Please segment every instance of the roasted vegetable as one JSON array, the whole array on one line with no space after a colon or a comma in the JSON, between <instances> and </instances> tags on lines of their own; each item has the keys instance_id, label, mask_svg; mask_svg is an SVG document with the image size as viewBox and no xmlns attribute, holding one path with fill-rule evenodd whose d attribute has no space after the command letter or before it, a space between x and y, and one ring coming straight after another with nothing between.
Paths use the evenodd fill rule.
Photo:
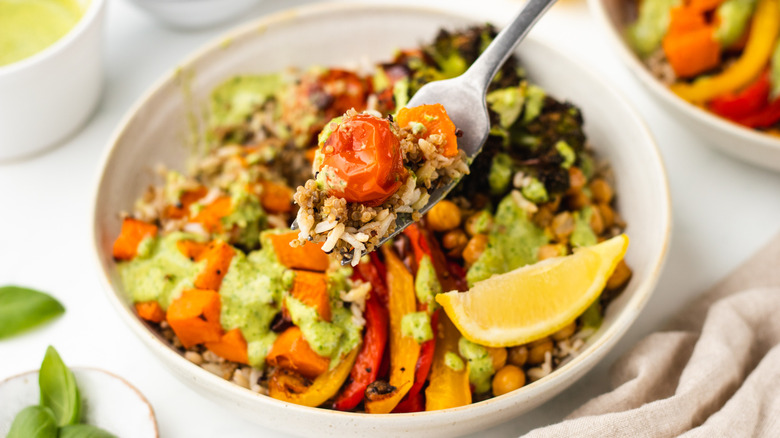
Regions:
<instances>
[{"instance_id":1,"label":"roasted vegetable","mask_svg":"<svg viewBox=\"0 0 780 438\"><path fill-rule=\"evenodd\" d=\"M154 237L157 233L157 226L150 224L131 218L125 218L122 224L122 228L118 237L113 244L113 257L118 260L131 260L136 256L139 244L145 239L149 237Z\"/></svg>"},{"instance_id":2,"label":"roasted vegetable","mask_svg":"<svg viewBox=\"0 0 780 438\"><path fill-rule=\"evenodd\" d=\"M414 383L415 369L420 351L420 345L411 338L401 336L401 321L403 316L416 310L416 304L413 279L411 274L390 247L384 246L383 251L387 268L387 280L389 295L390 336L390 366L389 391L383 394L378 394L365 402L366 411L370 413L388 413L392 411L409 391Z\"/></svg>"},{"instance_id":3,"label":"roasted vegetable","mask_svg":"<svg viewBox=\"0 0 780 438\"><path fill-rule=\"evenodd\" d=\"M277 369L269 381L269 396L286 402L313 407L319 406L334 396L347 378L358 354L357 347L344 357L336 367L316 378L310 385L306 385L305 379L284 368Z\"/></svg>"},{"instance_id":4,"label":"roasted vegetable","mask_svg":"<svg viewBox=\"0 0 780 438\"><path fill-rule=\"evenodd\" d=\"M283 332L276 340L266 358L266 362L271 366L289 369L308 378L312 379L325 373L328 369L330 359L319 355L310 347L308 343L303 337L301 330L296 326L292 326Z\"/></svg>"},{"instance_id":5,"label":"roasted vegetable","mask_svg":"<svg viewBox=\"0 0 780 438\"><path fill-rule=\"evenodd\" d=\"M168 308L166 317L169 324L185 348L189 348L205 342L216 342L221 339L222 331L220 323L220 296L213 290L185 290L179 298L175 299Z\"/></svg>"}]
</instances>

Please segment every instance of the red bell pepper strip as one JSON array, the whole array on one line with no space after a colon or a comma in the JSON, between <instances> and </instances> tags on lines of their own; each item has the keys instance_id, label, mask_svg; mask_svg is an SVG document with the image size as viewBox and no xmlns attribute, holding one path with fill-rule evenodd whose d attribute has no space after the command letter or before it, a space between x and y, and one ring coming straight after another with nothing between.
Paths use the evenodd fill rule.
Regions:
<instances>
[{"instance_id":1,"label":"red bell pepper strip","mask_svg":"<svg viewBox=\"0 0 780 438\"><path fill-rule=\"evenodd\" d=\"M756 113L740 119L737 119L736 122L751 128L768 128L780 122L780 99L777 99Z\"/></svg>"},{"instance_id":2,"label":"red bell pepper strip","mask_svg":"<svg viewBox=\"0 0 780 438\"><path fill-rule=\"evenodd\" d=\"M755 114L768 105L771 86L769 71L766 71L753 83L743 90L737 93L729 93L719 97L714 98L709 104L710 110L723 117L733 120L737 120L748 117Z\"/></svg>"},{"instance_id":3,"label":"red bell pepper strip","mask_svg":"<svg viewBox=\"0 0 780 438\"><path fill-rule=\"evenodd\" d=\"M425 402L424 397L422 392L418 392L413 396L409 395L400 403L396 407L393 411L393 413L408 413L421 412L425 410Z\"/></svg>"},{"instance_id":4,"label":"red bell pepper strip","mask_svg":"<svg viewBox=\"0 0 780 438\"><path fill-rule=\"evenodd\" d=\"M405 397L396 407L393 411L397 413L404 412L418 412L425 409L424 403L422 403L421 394L422 387L426 381L431 369L434 355L438 323L438 308L433 314L431 318L431 325L433 333L433 338L422 343L420 347L420 354L416 365L415 374L415 380L413 385Z\"/></svg>"},{"instance_id":5,"label":"red bell pepper strip","mask_svg":"<svg viewBox=\"0 0 780 438\"><path fill-rule=\"evenodd\" d=\"M372 293L366 301L365 315L366 325L363 344L350 373L351 380L338 396L333 405L334 409L344 411L353 409L362 401L368 385L376 380L379 373L387 341L388 331L388 316L387 311L379 296L374 294L375 283L371 281L372 287ZM354 277L361 278L359 274Z\"/></svg>"},{"instance_id":6,"label":"red bell pepper strip","mask_svg":"<svg viewBox=\"0 0 780 438\"><path fill-rule=\"evenodd\" d=\"M376 257L373 256L370 263L361 263L356 266L356 271L364 281L369 282L372 286L371 296L377 296L386 308L388 295L387 287L385 283L385 274L380 267L384 268L382 262Z\"/></svg>"}]
</instances>

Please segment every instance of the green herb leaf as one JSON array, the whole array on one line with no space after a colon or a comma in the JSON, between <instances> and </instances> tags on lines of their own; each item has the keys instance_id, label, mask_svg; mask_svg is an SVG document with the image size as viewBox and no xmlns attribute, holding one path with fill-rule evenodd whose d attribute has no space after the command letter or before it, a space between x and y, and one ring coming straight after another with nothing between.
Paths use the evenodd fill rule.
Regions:
<instances>
[{"instance_id":1,"label":"green herb leaf","mask_svg":"<svg viewBox=\"0 0 780 438\"><path fill-rule=\"evenodd\" d=\"M6 438L57 438L58 430L55 418L50 408L34 405L24 409L17 414L12 424L9 432Z\"/></svg>"},{"instance_id":2,"label":"green herb leaf","mask_svg":"<svg viewBox=\"0 0 780 438\"><path fill-rule=\"evenodd\" d=\"M0 339L12 336L37 326L65 312L65 308L59 302L47 294L30 289L14 286L2 286L0 290Z\"/></svg>"},{"instance_id":3,"label":"green herb leaf","mask_svg":"<svg viewBox=\"0 0 780 438\"><path fill-rule=\"evenodd\" d=\"M80 409L81 405L80 396L73 374L66 366L55 349L49 345L39 373L40 399L40 404L51 409L59 426L80 423Z\"/></svg>"},{"instance_id":4,"label":"green herb leaf","mask_svg":"<svg viewBox=\"0 0 780 438\"><path fill-rule=\"evenodd\" d=\"M116 436L100 428L94 426L83 424L78 424L74 425L71 425L61 428L59 432L58 438L117 438Z\"/></svg>"}]
</instances>

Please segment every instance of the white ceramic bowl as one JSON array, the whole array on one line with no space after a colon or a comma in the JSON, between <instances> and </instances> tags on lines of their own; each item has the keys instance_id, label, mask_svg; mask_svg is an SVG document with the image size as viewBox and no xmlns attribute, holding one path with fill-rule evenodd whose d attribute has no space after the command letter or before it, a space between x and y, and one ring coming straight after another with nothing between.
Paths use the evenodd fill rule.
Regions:
<instances>
[{"instance_id":1,"label":"white ceramic bowl","mask_svg":"<svg viewBox=\"0 0 780 438\"><path fill-rule=\"evenodd\" d=\"M631 17L629 7L633 2L626 0L588 0L589 6L599 25L604 31L610 44L630 71L649 92L670 114L706 140L707 144L727 154L750 163L775 170L780 170L780 138L747 128L715 115L679 97L654 77L630 47L625 38L625 29Z\"/></svg>"},{"instance_id":2,"label":"white ceramic bowl","mask_svg":"<svg viewBox=\"0 0 780 438\"><path fill-rule=\"evenodd\" d=\"M136 5L170 27L178 29L198 29L205 28L219 24L236 17L258 3L261 0L132 0Z\"/></svg>"},{"instance_id":3,"label":"white ceramic bowl","mask_svg":"<svg viewBox=\"0 0 780 438\"><path fill-rule=\"evenodd\" d=\"M76 0L86 9L78 24L59 40L44 50L30 57L8 65L0 67L0 162L30 156L56 145L83 125L94 109L102 90L103 77L102 54L102 30L104 18L105 0Z\"/></svg>"},{"instance_id":4,"label":"white ceramic bowl","mask_svg":"<svg viewBox=\"0 0 780 438\"><path fill-rule=\"evenodd\" d=\"M101 280L113 305L128 325L175 375L209 398L262 425L290 433L318 436L365 436L378 433L383 435L450 436L473 432L507 420L538 405L559 393L594 366L614 345L638 315L651 294L661 270L670 237L670 201L664 166L651 135L632 107L594 73L545 44L531 38L522 44L518 53L531 78L558 98L572 101L583 109L587 133L600 156L611 160L616 176L620 211L629 224L627 232L632 239L627 258L635 273L627 289L608 307L603 327L591 338L582 354L550 375L509 394L452 410L406 414L376 415L337 412L288 404L257 394L226 381L189 362L155 335L135 316L119 281L111 254L111 245L120 228L119 210L128 210L144 188L155 181L152 169L158 163L182 169L189 150L181 143L191 129L188 123L202 111L188 106L189 99L202 105L212 89L222 81L238 73L274 72L289 66L344 65L365 58L373 61L389 59L396 48L415 46L434 37L440 27L454 28L482 22L479 18L421 8L366 5L325 5L277 13L244 27L223 38L192 57L158 83L134 107L118 129L106 152L94 202L94 243ZM182 92L182 77L185 81L188 91Z\"/></svg>"},{"instance_id":5,"label":"white ceramic bowl","mask_svg":"<svg viewBox=\"0 0 780 438\"><path fill-rule=\"evenodd\" d=\"M76 367L72 368L82 400L82 421L87 424L99 427L119 437L148 438L158 438L157 425L153 409L144 396L132 385L120 377L102 370L91 368ZM38 382L38 370L8 378L0 383L0 436L6 436L17 413L27 406L40 403L40 390Z\"/></svg>"}]
</instances>

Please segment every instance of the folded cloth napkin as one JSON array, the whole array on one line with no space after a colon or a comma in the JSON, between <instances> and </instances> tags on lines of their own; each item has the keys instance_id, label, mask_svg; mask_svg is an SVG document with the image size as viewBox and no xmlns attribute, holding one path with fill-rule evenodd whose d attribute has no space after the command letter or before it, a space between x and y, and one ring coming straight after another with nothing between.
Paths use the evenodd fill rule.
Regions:
<instances>
[{"instance_id":1,"label":"folded cloth napkin","mask_svg":"<svg viewBox=\"0 0 780 438\"><path fill-rule=\"evenodd\" d=\"M780 437L780 235L715 287L674 318L667 330L652 334L640 342L625 356L615 363L612 372L612 391L591 400L568 416L563 422L531 431L526 437L654 437Z\"/></svg>"}]
</instances>

